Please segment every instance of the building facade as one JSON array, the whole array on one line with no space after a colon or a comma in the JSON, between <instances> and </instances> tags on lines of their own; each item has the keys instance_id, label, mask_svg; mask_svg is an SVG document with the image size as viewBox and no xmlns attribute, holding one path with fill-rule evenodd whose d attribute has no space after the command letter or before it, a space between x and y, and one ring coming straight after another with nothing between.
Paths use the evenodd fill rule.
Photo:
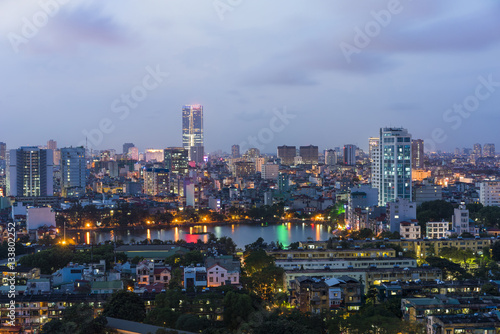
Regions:
<instances>
[{"instance_id":1,"label":"building facade","mask_svg":"<svg viewBox=\"0 0 500 334\"><path fill-rule=\"evenodd\" d=\"M203 162L204 141L203 118L203 106L199 105L185 105L182 110L182 135L183 147L189 151L190 160L199 163Z\"/></svg>"},{"instance_id":2,"label":"building facade","mask_svg":"<svg viewBox=\"0 0 500 334\"><path fill-rule=\"evenodd\" d=\"M86 180L86 169L85 148L81 147L74 148L62 148L61 151L61 195L64 197L68 197L81 196L85 194Z\"/></svg>"},{"instance_id":3,"label":"building facade","mask_svg":"<svg viewBox=\"0 0 500 334\"><path fill-rule=\"evenodd\" d=\"M52 150L40 149L36 147L22 147L19 149L10 151L8 174L8 195L13 196L32 197L53 196L53 154Z\"/></svg>"}]
</instances>

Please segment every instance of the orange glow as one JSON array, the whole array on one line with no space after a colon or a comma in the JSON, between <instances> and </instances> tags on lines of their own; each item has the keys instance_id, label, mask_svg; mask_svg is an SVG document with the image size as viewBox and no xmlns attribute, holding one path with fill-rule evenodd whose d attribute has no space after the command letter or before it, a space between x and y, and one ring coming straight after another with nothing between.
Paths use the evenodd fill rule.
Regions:
<instances>
[{"instance_id":1,"label":"orange glow","mask_svg":"<svg viewBox=\"0 0 500 334\"><path fill-rule=\"evenodd\" d=\"M89 244L90 244L90 232L86 232L86 243Z\"/></svg>"},{"instance_id":2,"label":"orange glow","mask_svg":"<svg viewBox=\"0 0 500 334\"><path fill-rule=\"evenodd\" d=\"M179 232L178 227L175 227L174 236L174 241L178 241L179 239Z\"/></svg>"},{"instance_id":3,"label":"orange glow","mask_svg":"<svg viewBox=\"0 0 500 334\"><path fill-rule=\"evenodd\" d=\"M151 241L151 233L150 229L147 229L147 239L150 239Z\"/></svg>"}]
</instances>

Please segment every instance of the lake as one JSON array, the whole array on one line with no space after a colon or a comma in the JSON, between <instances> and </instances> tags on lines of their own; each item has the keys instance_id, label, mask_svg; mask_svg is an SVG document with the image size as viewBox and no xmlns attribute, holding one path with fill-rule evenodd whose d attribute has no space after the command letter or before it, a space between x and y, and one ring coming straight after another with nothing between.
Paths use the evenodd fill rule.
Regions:
<instances>
[{"instance_id":1,"label":"lake","mask_svg":"<svg viewBox=\"0 0 500 334\"><path fill-rule=\"evenodd\" d=\"M256 241L260 236L268 243L272 241L278 241L287 247L292 242L312 240L316 241L321 240L327 240L332 234L332 228L326 225L314 223L284 223L280 224L271 224L267 226L252 224L210 225L204 225L189 227L176 227L160 229L138 229L122 230L77 232L68 233L68 237L74 237L82 242L89 243L102 243L109 240L123 240L126 244L133 241L138 242L148 238L152 240L157 239L164 241L169 240L175 241L182 239L188 242L195 242L199 239L205 242L208 240L208 233L214 233L219 238L224 236L231 237L238 247L242 248L246 245Z\"/></svg>"}]
</instances>

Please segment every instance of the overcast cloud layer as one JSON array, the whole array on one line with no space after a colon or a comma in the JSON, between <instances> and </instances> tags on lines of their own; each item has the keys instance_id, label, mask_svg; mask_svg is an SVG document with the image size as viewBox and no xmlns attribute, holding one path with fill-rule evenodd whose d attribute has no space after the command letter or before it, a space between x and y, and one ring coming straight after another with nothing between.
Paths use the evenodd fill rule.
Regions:
<instances>
[{"instance_id":1,"label":"overcast cloud layer","mask_svg":"<svg viewBox=\"0 0 500 334\"><path fill-rule=\"evenodd\" d=\"M181 109L184 104L203 104L204 110L206 151L229 150L231 145L246 142L249 136L255 136L264 152L275 152L277 145L319 145L321 149L355 143L366 150L369 136L376 136L381 126L402 126L408 128L415 138L432 139L436 149L451 151L456 147L471 147L474 142L500 144L499 124L500 86L482 87L478 105L461 114L445 110L465 101L473 104L480 78L500 83L500 3L495 1L445 0L400 1L393 15L376 24L375 14L394 8L391 1L199 0L150 1L146 0L71 1L57 6L43 6L57 1L0 0L0 99L1 121L0 139L13 148L23 145L44 145L48 139L56 139L59 147L79 144L85 140L84 131L91 132L104 122L107 133L92 147L96 149L115 148L120 151L123 142L133 142L142 150L149 147L162 148L181 144ZM160 81L148 80L147 97L122 109L126 104L115 102L143 85L145 76L158 69L168 74L160 77ZM374 35L346 59L341 47L359 45L358 30ZM273 110L284 108L296 118L286 120L285 126L271 120L277 115ZM35 31L25 28L33 23Z\"/></svg>"}]
</instances>

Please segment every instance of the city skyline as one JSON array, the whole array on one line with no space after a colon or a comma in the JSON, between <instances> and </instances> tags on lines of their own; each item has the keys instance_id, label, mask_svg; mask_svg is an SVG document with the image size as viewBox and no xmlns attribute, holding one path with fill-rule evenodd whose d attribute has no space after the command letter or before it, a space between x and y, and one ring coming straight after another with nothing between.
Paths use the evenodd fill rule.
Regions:
<instances>
[{"instance_id":1,"label":"city skyline","mask_svg":"<svg viewBox=\"0 0 500 334\"><path fill-rule=\"evenodd\" d=\"M202 104L206 110L204 129L206 153L221 149L229 153L232 144L240 144L268 129L277 113L293 115L263 146L262 152L274 152L278 145L322 145L322 149L353 143L367 151L368 137L376 135L378 128L388 126L408 128L414 138L421 138L432 148L450 152L456 147L467 147L475 142L500 144L495 128L500 116L496 108L500 99L498 54L500 47L498 35L500 4L488 2L446 1L435 3L399 2L399 6L389 9L387 1L374 1L363 5L340 2L311 4L278 1L271 4L261 1L237 4L223 11L212 3L171 1L167 3L122 1L118 4L76 1L47 9L35 1L5 1L0 4L0 12L9 14L0 23L3 72L9 81L2 84L3 97L0 101L5 128L0 139L11 148L44 143L50 138L57 140L60 147L78 146L89 136L95 149L118 148L125 142L133 142L139 148L181 146L179 109L185 104ZM36 23L36 17L47 17L46 22Z\"/></svg>"}]
</instances>

